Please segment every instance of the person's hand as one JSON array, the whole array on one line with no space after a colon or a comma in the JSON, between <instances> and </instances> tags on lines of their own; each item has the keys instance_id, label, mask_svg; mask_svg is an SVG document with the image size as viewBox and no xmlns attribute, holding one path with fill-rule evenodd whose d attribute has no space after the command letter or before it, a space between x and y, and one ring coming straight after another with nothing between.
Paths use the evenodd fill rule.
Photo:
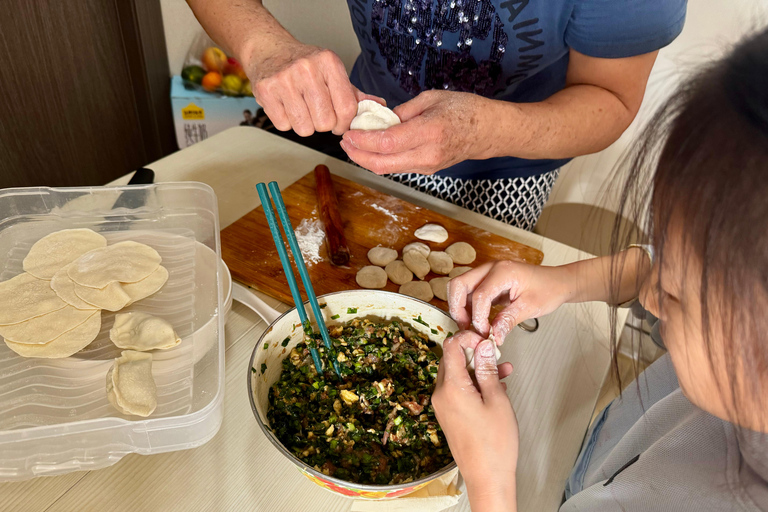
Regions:
<instances>
[{"instance_id":1,"label":"person's hand","mask_svg":"<svg viewBox=\"0 0 768 512\"><path fill-rule=\"evenodd\" d=\"M510 362L497 366L493 344L475 333L463 331L446 340L443 345L443 355L439 365L436 388L432 396L432 401L437 419L446 436L452 454L465 480L471 505L473 511L515 510L515 479L517 466L519 435L516 417L505 391L506 387L500 380L513 372ZM475 383L467 370L463 348L475 348Z\"/></svg>"},{"instance_id":2,"label":"person's hand","mask_svg":"<svg viewBox=\"0 0 768 512\"><path fill-rule=\"evenodd\" d=\"M553 311L567 301L574 285L565 267L549 267L506 261L497 261L484 264L448 282L448 301L450 313L462 330L471 326L481 335L487 337L492 326L494 338L497 344L502 344L507 334L518 324L530 318L537 318ZM489 319L491 308L495 304L506 305L497 315L491 325Z\"/></svg>"},{"instance_id":3,"label":"person's hand","mask_svg":"<svg viewBox=\"0 0 768 512\"><path fill-rule=\"evenodd\" d=\"M331 51L294 41L282 41L277 52L246 65L245 70L253 85L253 95L277 129L283 131L293 129L298 135L306 137L314 133L331 131L339 136L349 129L350 124L357 112L357 103L364 99L371 99L385 105L384 99L364 94L351 84L343 64L339 57Z\"/></svg>"},{"instance_id":4,"label":"person's hand","mask_svg":"<svg viewBox=\"0 0 768 512\"><path fill-rule=\"evenodd\" d=\"M406 173L432 174L464 160L488 158L492 156L492 138L483 131L491 111L488 106L494 101L469 93L442 91L427 91L393 109L403 122L386 130L363 131L352 130L345 133L341 144L348 156L359 165L377 174Z\"/></svg>"}]
</instances>

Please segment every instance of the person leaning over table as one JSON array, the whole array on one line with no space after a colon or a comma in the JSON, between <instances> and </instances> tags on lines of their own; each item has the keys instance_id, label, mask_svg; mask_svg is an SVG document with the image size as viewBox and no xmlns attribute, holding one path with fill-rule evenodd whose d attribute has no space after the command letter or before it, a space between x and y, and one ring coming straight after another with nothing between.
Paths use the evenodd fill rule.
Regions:
<instances>
[{"instance_id":1,"label":"person leaning over table","mask_svg":"<svg viewBox=\"0 0 768 512\"><path fill-rule=\"evenodd\" d=\"M649 75L659 49L673 41L683 28L687 0L348 0L353 25L362 49L349 79L340 58L329 50L301 43L289 34L258 0L187 0L206 31L239 59L252 83L255 97L278 130L293 130L301 136L330 131L343 136L341 144L351 160L367 169L463 207L528 230L534 227L562 165L573 157L602 150L615 141L634 119L642 100ZM359 100L383 98L404 123L381 132L348 131Z\"/></svg>"},{"instance_id":2,"label":"person leaning over table","mask_svg":"<svg viewBox=\"0 0 768 512\"><path fill-rule=\"evenodd\" d=\"M621 211L633 215L649 232L654 247L632 247L618 254L557 267L539 267L506 261L484 264L449 282L449 309L461 328L468 329L445 341L431 404L466 483L473 512L516 511L516 476L531 469L517 466L519 434L516 416L500 379L512 373L511 363L497 364L489 330L501 341L517 322L547 314L563 304L599 300L617 304L639 296L639 302L651 315L651 339L668 349L594 419L567 482L561 512L756 512L768 509L768 226L768 29L763 29L686 83L654 119L638 147L623 191ZM475 348L475 382L467 371L462 347ZM491 303L505 299L507 307L489 324ZM650 205L650 219L636 214L636 205ZM613 248L623 247L622 236L614 236ZM613 333L612 354L618 350Z\"/></svg>"}]
</instances>

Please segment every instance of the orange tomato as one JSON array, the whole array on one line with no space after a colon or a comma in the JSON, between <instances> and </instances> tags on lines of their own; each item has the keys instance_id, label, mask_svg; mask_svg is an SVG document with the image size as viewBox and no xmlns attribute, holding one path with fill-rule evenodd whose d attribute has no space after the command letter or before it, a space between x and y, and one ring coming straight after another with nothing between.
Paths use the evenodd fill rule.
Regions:
<instances>
[{"instance_id":1,"label":"orange tomato","mask_svg":"<svg viewBox=\"0 0 768 512\"><path fill-rule=\"evenodd\" d=\"M208 72L203 78L201 83L203 88L208 91L214 91L218 89L221 85L222 81L222 75L217 72Z\"/></svg>"},{"instance_id":2,"label":"orange tomato","mask_svg":"<svg viewBox=\"0 0 768 512\"><path fill-rule=\"evenodd\" d=\"M221 73L227 63L227 58L223 51L216 47L208 47L203 53L201 60L205 69L209 72L214 72Z\"/></svg>"}]
</instances>

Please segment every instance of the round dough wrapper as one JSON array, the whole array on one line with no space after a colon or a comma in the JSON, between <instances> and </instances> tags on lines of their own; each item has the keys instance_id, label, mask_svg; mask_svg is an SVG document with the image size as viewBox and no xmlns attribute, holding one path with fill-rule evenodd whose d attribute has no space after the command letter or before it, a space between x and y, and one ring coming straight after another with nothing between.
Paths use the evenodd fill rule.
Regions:
<instances>
[{"instance_id":1,"label":"round dough wrapper","mask_svg":"<svg viewBox=\"0 0 768 512\"><path fill-rule=\"evenodd\" d=\"M122 352L121 357L117 358L107 374L106 383L107 396L110 403L120 412L127 415L135 415L146 417L153 413L157 405L157 390L152 374L152 358L151 354L127 350Z\"/></svg>"},{"instance_id":2,"label":"round dough wrapper","mask_svg":"<svg viewBox=\"0 0 768 512\"><path fill-rule=\"evenodd\" d=\"M365 130L383 130L401 123L399 117L390 109L372 100L363 100L358 103L357 115L351 122L350 129Z\"/></svg>"},{"instance_id":3,"label":"round dough wrapper","mask_svg":"<svg viewBox=\"0 0 768 512\"><path fill-rule=\"evenodd\" d=\"M428 303L434 296L432 289L429 283L422 281L411 281L400 286L399 293L419 299Z\"/></svg>"},{"instance_id":4,"label":"round dough wrapper","mask_svg":"<svg viewBox=\"0 0 768 512\"><path fill-rule=\"evenodd\" d=\"M372 289L380 289L385 287L387 283L387 273L381 267L370 265L371 266L366 266L359 270L356 275L356 283L363 288Z\"/></svg>"},{"instance_id":5,"label":"round dough wrapper","mask_svg":"<svg viewBox=\"0 0 768 512\"><path fill-rule=\"evenodd\" d=\"M161 318L141 312L130 312L116 315L113 326L109 333L110 339L117 347L139 351L145 351L157 349L170 349L182 342L169 322Z\"/></svg>"},{"instance_id":6,"label":"round dough wrapper","mask_svg":"<svg viewBox=\"0 0 768 512\"><path fill-rule=\"evenodd\" d=\"M393 261L397 259L398 255L397 251L390 248L378 246L369 250L367 255L370 262L374 265L384 267Z\"/></svg>"},{"instance_id":7,"label":"round dough wrapper","mask_svg":"<svg viewBox=\"0 0 768 512\"><path fill-rule=\"evenodd\" d=\"M414 234L417 238L438 243L445 242L448 238L448 234L446 230L443 226L436 224L427 224L417 229Z\"/></svg>"},{"instance_id":8,"label":"round dough wrapper","mask_svg":"<svg viewBox=\"0 0 768 512\"><path fill-rule=\"evenodd\" d=\"M435 296L440 300L447 301L448 291L448 283L451 279L448 277L439 277L433 279L429 282Z\"/></svg>"},{"instance_id":9,"label":"round dough wrapper","mask_svg":"<svg viewBox=\"0 0 768 512\"><path fill-rule=\"evenodd\" d=\"M64 308L68 304L61 299L51 287L49 281L39 279L30 274L25 272L6 281L0 282L0 325L6 325L18 323Z\"/></svg>"},{"instance_id":10,"label":"round dough wrapper","mask_svg":"<svg viewBox=\"0 0 768 512\"><path fill-rule=\"evenodd\" d=\"M23 344L46 344L59 337L63 334L73 329L87 320L97 311L94 307L87 310L78 309L68 305L64 308L20 323L0 327L0 335L8 341Z\"/></svg>"},{"instance_id":11,"label":"round dough wrapper","mask_svg":"<svg viewBox=\"0 0 768 512\"><path fill-rule=\"evenodd\" d=\"M430 270L430 265L427 259L422 254L415 251L409 251L403 255L403 261L410 271L411 270L418 279L423 280Z\"/></svg>"},{"instance_id":12,"label":"round dough wrapper","mask_svg":"<svg viewBox=\"0 0 768 512\"><path fill-rule=\"evenodd\" d=\"M430 254L431 250L428 245L421 242L413 242L406 245L402 250L403 254L410 251L415 251L420 253L426 258Z\"/></svg>"},{"instance_id":13,"label":"round dough wrapper","mask_svg":"<svg viewBox=\"0 0 768 512\"><path fill-rule=\"evenodd\" d=\"M101 235L90 229L68 229L52 233L38 240L32 247L23 261L23 269L36 277L43 279L51 279L58 271L89 251L107 246L107 240Z\"/></svg>"},{"instance_id":14,"label":"round dough wrapper","mask_svg":"<svg viewBox=\"0 0 768 512\"><path fill-rule=\"evenodd\" d=\"M464 348L465 358L467 364L466 369L474 371L475 367L474 354L474 349L470 348ZM501 353L497 345L496 346L494 342L496 360L499 361L501 357Z\"/></svg>"},{"instance_id":15,"label":"round dough wrapper","mask_svg":"<svg viewBox=\"0 0 768 512\"><path fill-rule=\"evenodd\" d=\"M101 289L90 288L76 284L74 286L75 293L78 297L93 307L110 311L118 311L129 304L131 297L124 291L120 283L114 282Z\"/></svg>"},{"instance_id":16,"label":"round dough wrapper","mask_svg":"<svg viewBox=\"0 0 768 512\"><path fill-rule=\"evenodd\" d=\"M404 284L413 280L413 273L408 268L402 260L397 260L388 264L385 269L386 273L389 278L389 280L398 285Z\"/></svg>"},{"instance_id":17,"label":"round dough wrapper","mask_svg":"<svg viewBox=\"0 0 768 512\"><path fill-rule=\"evenodd\" d=\"M94 309L93 305L78 297L75 291L76 284L69 278L68 271L69 265L59 270L53 277L50 283L51 288L55 291L58 296L68 304L79 309Z\"/></svg>"},{"instance_id":18,"label":"round dough wrapper","mask_svg":"<svg viewBox=\"0 0 768 512\"><path fill-rule=\"evenodd\" d=\"M447 247L445 251L452 259L455 264L464 265L472 264L476 257L476 251L471 245L465 242L457 242Z\"/></svg>"},{"instance_id":19,"label":"round dough wrapper","mask_svg":"<svg viewBox=\"0 0 768 512\"><path fill-rule=\"evenodd\" d=\"M99 334L101 327L101 311L95 311L86 321L55 339L46 344L25 344L17 343L5 340L6 345L13 351L19 355L25 357L47 358L51 359L56 358L65 358L74 354L87 347Z\"/></svg>"},{"instance_id":20,"label":"round dough wrapper","mask_svg":"<svg viewBox=\"0 0 768 512\"><path fill-rule=\"evenodd\" d=\"M87 287L101 289L114 282L131 283L139 281L147 277L159 267L162 259L156 251L147 245L131 241L125 241L100 249L93 250L77 259L68 270L69 277L77 284Z\"/></svg>"},{"instance_id":21,"label":"round dough wrapper","mask_svg":"<svg viewBox=\"0 0 768 512\"><path fill-rule=\"evenodd\" d=\"M440 251L432 251L429 256L428 259L432 272L443 275L448 275L453 268L453 260L446 252Z\"/></svg>"},{"instance_id":22,"label":"round dough wrapper","mask_svg":"<svg viewBox=\"0 0 768 512\"><path fill-rule=\"evenodd\" d=\"M169 277L169 273L165 267L159 266L154 272L142 280L134 283L120 283L123 290L130 298L130 302L126 305L130 305L138 301L148 297L158 292L165 284Z\"/></svg>"},{"instance_id":23,"label":"round dough wrapper","mask_svg":"<svg viewBox=\"0 0 768 512\"><path fill-rule=\"evenodd\" d=\"M448 275L450 278L454 278L459 276L473 269L472 268L472 267L463 266L461 267L454 267L450 272Z\"/></svg>"}]
</instances>

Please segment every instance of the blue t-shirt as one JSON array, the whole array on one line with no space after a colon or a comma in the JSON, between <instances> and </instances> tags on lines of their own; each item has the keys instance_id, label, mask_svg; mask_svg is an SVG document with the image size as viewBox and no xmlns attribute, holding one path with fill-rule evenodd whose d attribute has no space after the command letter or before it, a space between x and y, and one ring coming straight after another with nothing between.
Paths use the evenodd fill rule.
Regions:
<instances>
[{"instance_id":1,"label":"blue t-shirt","mask_svg":"<svg viewBox=\"0 0 768 512\"><path fill-rule=\"evenodd\" d=\"M469 92L495 99L524 103L541 101L564 88L570 48L589 56L600 58L622 58L654 51L670 43L682 30L686 12L686 0L347 0L352 20L362 51L355 64L351 77L352 82L364 92L385 98L390 108L407 101L425 90L436 89ZM465 161L438 173L444 176L481 179L490 179L532 176L556 169L569 160L531 160L503 157L480 161Z\"/></svg>"}]
</instances>

